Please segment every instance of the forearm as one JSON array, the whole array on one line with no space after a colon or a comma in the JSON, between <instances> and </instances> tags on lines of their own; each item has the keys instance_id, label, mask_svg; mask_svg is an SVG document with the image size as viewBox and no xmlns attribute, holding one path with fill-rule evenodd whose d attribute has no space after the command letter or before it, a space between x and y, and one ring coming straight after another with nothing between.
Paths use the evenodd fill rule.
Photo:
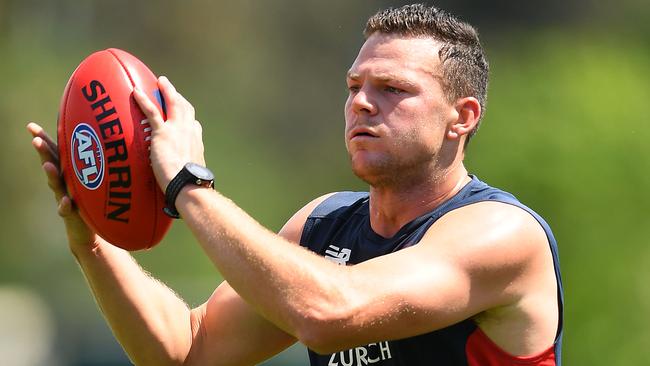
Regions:
<instances>
[{"instance_id":1,"label":"forearm","mask_svg":"<svg viewBox=\"0 0 650 366\"><path fill-rule=\"evenodd\" d=\"M162 284L148 276L137 264L127 252L107 243L94 234L81 217L67 193L60 169L57 145L39 125L30 122L28 129L33 137L32 144L39 155L49 186L57 200L57 210L64 222L70 248L83 271L97 302L113 331L133 362L139 365L165 365L182 363L189 352L192 341L192 326L189 309L176 295Z\"/></svg>"},{"instance_id":2,"label":"forearm","mask_svg":"<svg viewBox=\"0 0 650 366\"><path fill-rule=\"evenodd\" d=\"M93 248L87 246L71 249L82 269L96 300L98 305L118 340L133 362L138 365L169 365L182 363L190 349L192 334L190 323L190 312L186 304L164 285L147 274L142 270L129 253L100 240L97 246Z\"/></svg>"},{"instance_id":3,"label":"forearm","mask_svg":"<svg viewBox=\"0 0 650 366\"><path fill-rule=\"evenodd\" d=\"M213 190L188 186L182 190L177 201L177 208L207 254L237 293L277 326L303 341L300 333L312 323L315 315L322 314L336 308L342 308L335 302L350 298L341 293L346 288L341 278L344 274L343 269L292 243L264 228L229 200Z\"/></svg>"}]
</instances>

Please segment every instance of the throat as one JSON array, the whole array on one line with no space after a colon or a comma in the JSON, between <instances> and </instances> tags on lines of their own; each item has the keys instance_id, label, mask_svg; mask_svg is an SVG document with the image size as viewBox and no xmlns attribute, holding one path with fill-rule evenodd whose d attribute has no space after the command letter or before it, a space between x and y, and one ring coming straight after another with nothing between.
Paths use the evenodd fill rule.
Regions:
<instances>
[{"instance_id":1,"label":"throat","mask_svg":"<svg viewBox=\"0 0 650 366\"><path fill-rule=\"evenodd\" d=\"M425 185L406 190L394 190L383 188L370 187L370 224L373 231L384 238L391 238L404 226L418 217L432 211L454 196L467 184L472 180L465 170L465 175L452 179L445 179L439 182L429 182Z\"/></svg>"}]
</instances>

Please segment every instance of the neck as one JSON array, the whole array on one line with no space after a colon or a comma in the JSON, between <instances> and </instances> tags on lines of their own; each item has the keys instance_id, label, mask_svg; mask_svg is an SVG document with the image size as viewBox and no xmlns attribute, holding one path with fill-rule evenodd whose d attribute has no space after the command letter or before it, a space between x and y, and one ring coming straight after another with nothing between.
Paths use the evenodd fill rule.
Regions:
<instances>
[{"instance_id":1,"label":"neck","mask_svg":"<svg viewBox=\"0 0 650 366\"><path fill-rule=\"evenodd\" d=\"M454 169L431 177L415 184L411 183L408 187L370 187L370 223L374 232L384 237L392 237L406 224L419 216L434 209L457 193L471 180L465 167L461 164Z\"/></svg>"}]
</instances>

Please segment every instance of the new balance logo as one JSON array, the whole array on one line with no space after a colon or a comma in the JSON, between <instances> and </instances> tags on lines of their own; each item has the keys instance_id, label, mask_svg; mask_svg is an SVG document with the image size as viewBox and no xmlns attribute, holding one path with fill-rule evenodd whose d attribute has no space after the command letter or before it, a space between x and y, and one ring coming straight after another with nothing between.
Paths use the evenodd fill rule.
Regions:
<instances>
[{"instance_id":1,"label":"new balance logo","mask_svg":"<svg viewBox=\"0 0 650 366\"><path fill-rule=\"evenodd\" d=\"M333 245L329 245L329 248L325 252L325 258L326 258L340 265L346 265L348 260L350 259L351 254L351 250L347 248L340 248Z\"/></svg>"}]
</instances>

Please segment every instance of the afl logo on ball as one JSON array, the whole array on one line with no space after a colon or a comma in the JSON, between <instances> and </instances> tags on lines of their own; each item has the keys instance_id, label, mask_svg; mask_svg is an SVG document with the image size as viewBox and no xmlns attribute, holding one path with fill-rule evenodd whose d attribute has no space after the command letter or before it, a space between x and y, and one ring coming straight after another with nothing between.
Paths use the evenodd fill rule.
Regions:
<instances>
[{"instance_id":1,"label":"afl logo on ball","mask_svg":"<svg viewBox=\"0 0 650 366\"><path fill-rule=\"evenodd\" d=\"M103 180L104 172L104 160L102 147L98 137L92 127L85 123L80 123L75 128L72 134L71 143L71 157L73 166L77 177L82 184L90 190L95 190L100 186Z\"/></svg>"}]
</instances>

